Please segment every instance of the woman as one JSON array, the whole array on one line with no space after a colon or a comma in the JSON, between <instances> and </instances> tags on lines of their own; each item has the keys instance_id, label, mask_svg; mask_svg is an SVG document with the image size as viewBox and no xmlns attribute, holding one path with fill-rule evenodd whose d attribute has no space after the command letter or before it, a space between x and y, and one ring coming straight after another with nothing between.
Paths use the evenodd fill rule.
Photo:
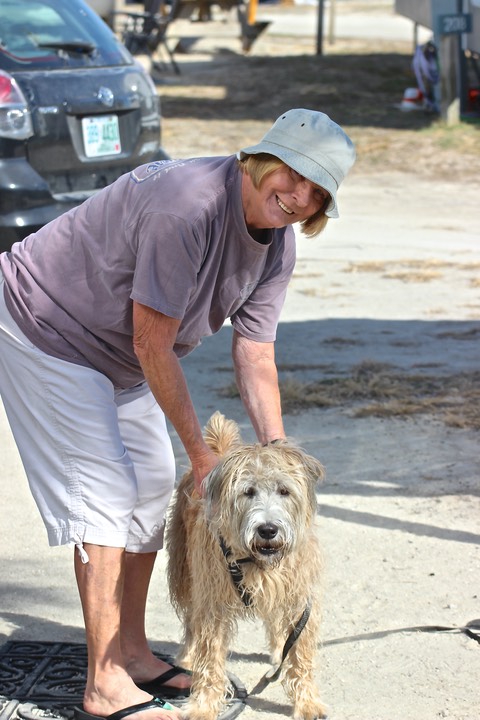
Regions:
<instances>
[{"instance_id":1,"label":"woman","mask_svg":"<svg viewBox=\"0 0 480 720\"><path fill-rule=\"evenodd\" d=\"M179 360L230 319L233 325L233 360L239 391L260 443L285 437L274 355L275 332L295 259L294 223L300 223L307 234L318 234L329 217L338 217L336 190L355 160L354 146L342 129L323 113L296 108L282 115L259 143L235 155L153 163L136 169L0 256L2 295L0 304L1 390L6 412L51 544L74 544L76 577L84 615L88 653L88 673L83 708L76 711L77 720L135 715L136 720L169 720L180 712L161 698L174 696L189 686L189 677L151 654L144 630L146 597L157 551L162 548L164 516L174 485L175 463L164 417L171 421L190 458L198 491L218 460L205 443Z\"/></svg>"}]
</instances>

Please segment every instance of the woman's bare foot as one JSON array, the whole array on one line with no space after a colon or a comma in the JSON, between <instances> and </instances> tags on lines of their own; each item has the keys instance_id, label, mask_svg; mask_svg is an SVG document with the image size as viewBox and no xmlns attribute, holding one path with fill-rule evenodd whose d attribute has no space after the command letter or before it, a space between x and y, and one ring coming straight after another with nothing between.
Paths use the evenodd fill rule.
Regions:
<instances>
[{"instance_id":1,"label":"woman's bare foot","mask_svg":"<svg viewBox=\"0 0 480 720\"><path fill-rule=\"evenodd\" d=\"M100 718L105 718L114 713L142 703L152 702L152 707L142 708L137 711L133 710L131 714L132 720L181 720L182 714L179 708L174 706L168 701L153 703L154 699L152 695L138 688L130 677L123 670L118 670L111 673L104 673L103 678L98 678L95 687L91 692L87 686L84 698L83 705L84 711Z\"/></svg>"}]
</instances>

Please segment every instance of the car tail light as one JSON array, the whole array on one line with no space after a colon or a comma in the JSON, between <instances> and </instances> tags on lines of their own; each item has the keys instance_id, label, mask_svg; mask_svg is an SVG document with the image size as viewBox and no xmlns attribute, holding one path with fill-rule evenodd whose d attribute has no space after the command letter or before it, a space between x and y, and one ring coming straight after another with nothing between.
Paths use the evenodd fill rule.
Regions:
<instances>
[{"instance_id":1,"label":"car tail light","mask_svg":"<svg viewBox=\"0 0 480 720\"><path fill-rule=\"evenodd\" d=\"M33 131L31 115L24 96L17 84L15 79L7 73L0 70L0 137L21 140L25 139L33 135Z\"/></svg>"}]
</instances>

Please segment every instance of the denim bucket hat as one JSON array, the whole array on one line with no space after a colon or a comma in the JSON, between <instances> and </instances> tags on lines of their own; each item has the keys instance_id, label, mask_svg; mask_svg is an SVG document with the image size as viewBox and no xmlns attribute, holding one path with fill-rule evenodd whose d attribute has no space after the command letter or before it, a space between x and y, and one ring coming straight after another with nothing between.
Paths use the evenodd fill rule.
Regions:
<instances>
[{"instance_id":1,"label":"denim bucket hat","mask_svg":"<svg viewBox=\"0 0 480 720\"><path fill-rule=\"evenodd\" d=\"M278 158L305 178L328 191L332 199L325 212L328 217L338 218L337 191L340 184L354 163L355 159L355 149L353 143L340 126L333 121L325 113L302 108L289 110L280 116L258 144L241 149L236 156L241 160L248 155L267 153Z\"/></svg>"}]
</instances>

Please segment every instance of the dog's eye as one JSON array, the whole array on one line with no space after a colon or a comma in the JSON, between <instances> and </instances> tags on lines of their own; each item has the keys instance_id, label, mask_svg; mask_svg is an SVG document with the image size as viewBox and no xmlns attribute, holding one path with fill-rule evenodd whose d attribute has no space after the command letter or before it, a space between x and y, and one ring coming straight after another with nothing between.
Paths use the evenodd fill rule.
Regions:
<instances>
[{"instance_id":1,"label":"dog's eye","mask_svg":"<svg viewBox=\"0 0 480 720\"><path fill-rule=\"evenodd\" d=\"M279 490L279 494L282 496L287 496L290 494L287 488L283 487L280 487Z\"/></svg>"},{"instance_id":2,"label":"dog's eye","mask_svg":"<svg viewBox=\"0 0 480 720\"><path fill-rule=\"evenodd\" d=\"M255 488L253 487L249 487L245 489L244 493L246 497L253 498L255 495Z\"/></svg>"}]
</instances>

